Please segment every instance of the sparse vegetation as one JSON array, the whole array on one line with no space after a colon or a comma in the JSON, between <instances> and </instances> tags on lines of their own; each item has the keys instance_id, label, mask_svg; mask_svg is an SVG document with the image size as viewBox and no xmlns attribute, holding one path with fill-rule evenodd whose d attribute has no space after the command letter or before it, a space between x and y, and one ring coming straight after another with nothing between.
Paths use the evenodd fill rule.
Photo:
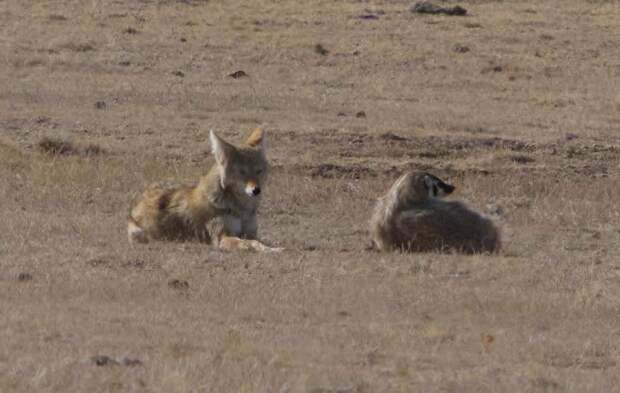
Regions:
<instances>
[{"instance_id":1,"label":"sparse vegetation","mask_svg":"<svg viewBox=\"0 0 620 393\"><path fill-rule=\"evenodd\" d=\"M37 146L39 150L43 153L54 155L66 155L77 154L78 150L74 147L72 143L63 139L57 138L44 137L38 142Z\"/></svg>"},{"instance_id":2,"label":"sparse vegetation","mask_svg":"<svg viewBox=\"0 0 620 393\"><path fill-rule=\"evenodd\" d=\"M450 391L613 392L620 383L620 264L617 256L620 243L620 139L618 135L617 46L611 33L617 26L615 1L461 1L469 16L416 15L403 2L246 2L182 1L77 3L8 0L0 13L0 27L5 47L0 76L0 196L3 217L0 223L0 392L244 392L347 392ZM287 248L282 255L222 252L198 243L153 243L143 247L129 247L124 227L132 198L154 181L193 182L213 164L206 138L211 127L234 141L259 123L269 132L268 152L273 168L259 216L259 238ZM368 251L368 221L376 198L406 169L427 170L456 185L455 197L494 217L505 244L499 255L387 254ZM317 41L329 49L329 56L318 56L312 49ZM238 70L252 77L235 80L227 75ZM138 33L123 32L131 25Z\"/></svg>"},{"instance_id":3,"label":"sparse vegetation","mask_svg":"<svg viewBox=\"0 0 620 393\"><path fill-rule=\"evenodd\" d=\"M88 155L97 155L102 154L105 152L103 148L95 144L89 144L82 148L76 146L70 141L61 138L43 137L37 144L37 149L42 153L50 155L75 155L79 154Z\"/></svg>"}]
</instances>

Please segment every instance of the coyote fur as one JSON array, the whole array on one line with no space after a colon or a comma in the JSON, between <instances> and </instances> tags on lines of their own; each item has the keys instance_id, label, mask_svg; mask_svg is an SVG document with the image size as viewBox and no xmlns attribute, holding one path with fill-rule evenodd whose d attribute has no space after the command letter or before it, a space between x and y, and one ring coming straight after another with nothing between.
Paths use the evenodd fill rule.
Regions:
<instances>
[{"instance_id":1,"label":"coyote fur","mask_svg":"<svg viewBox=\"0 0 620 393\"><path fill-rule=\"evenodd\" d=\"M155 185L145 191L131 210L128 220L128 238L130 243L146 243L151 239L174 240L196 240L213 244L222 249L235 249L265 251L279 251L283 249L270 247L257 240L257 213L262 193L262 187L267 179L268 165L265 154L265 136L262 128L258 128L249 135L243 146L235 146L225 141L211 130L209 136L211 149L215 159L215 163L209 172L194 185L170 187Z\"/></svg>"},{"instance_id":2,"label":"coyote fur","mask_svg":"<svg viewBox=\"0 0 620 393\"><path fill-rule=\"evenodd\" d=\"M498 251L500 246L500 236L497 229L490 220L471 210L462 203L455 201L445 201L440 198L453 192L455 187L428 173L418 172L408 172L401 176L384 196L378 199L371 222L371 232L375 246L380 250L387 251L396 250L421 252L430 251L453 251L469 253Z\"/></svg>"}]
</instances>

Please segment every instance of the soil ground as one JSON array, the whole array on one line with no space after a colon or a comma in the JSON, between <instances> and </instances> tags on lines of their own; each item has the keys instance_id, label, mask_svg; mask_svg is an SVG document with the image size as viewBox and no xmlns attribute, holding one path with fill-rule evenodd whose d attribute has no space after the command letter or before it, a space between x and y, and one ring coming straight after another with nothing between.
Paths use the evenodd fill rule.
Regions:
<instances>
[{"instance_id":1,"label":"soil ground","mask_svg":"<svg viewBox=\"0 0 620 393\"><path fill-rule=\"evenodd\" d=\"M620 383L620 209L617 202L620 191L620 8L614 0L460 1L468 16L424 15L410 13L411 2L399 1L28 1L0 1L0 201L2 205L0 227L0 389L4 392L408 392L597 392L617 390ZM259 235L266 242L287 248L282 254L222 252L203 244L162 242L134 248L126 243L125 222L131 199L152 181L193 181L213 164L207 140L211 127L231 141L239 141L258 124L267 130L272 171L259 216ZM458 186L454 197L495 218L505 244L499 255L385 254L370 251L367 223L376 198L407 169L424 169ZM52 155L37 148L44 137L66 140L66 148Z\"/></svg>"}]
</instances>

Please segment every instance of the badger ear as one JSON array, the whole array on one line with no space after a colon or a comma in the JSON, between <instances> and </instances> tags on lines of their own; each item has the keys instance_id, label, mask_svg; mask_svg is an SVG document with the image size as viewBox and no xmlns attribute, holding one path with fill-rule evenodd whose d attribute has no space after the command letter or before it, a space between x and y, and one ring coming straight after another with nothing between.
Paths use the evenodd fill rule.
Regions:
<instances>
[{"instance_id":1,"label":"badger ear","mask_svg":"<svg viewBox=\"0 0 620 393\"><path fill-rule=\"evenodd\" d=\"M210 130L209 137L212 152L218 165L224 168L231 159L232 154L234 151L234 147L225 141L221 138L212 130Z\"/></svg>"},{"instance_id":2,"label":"badger ear","mask_svg":"<svg viewBox=\"0 0 620 393\"><path fill-rule=\"evenodd\" d=\"M434 176L429 174L425 174L424 177L424 185L427 190L432 190L434 185L436 184L436 179Z\"/></svg>"},{"instance_id":3,"label":"badger ear","mask_svg":"<svg viewBox=\"0 0 620 393\"><path fill-rule=\"evenodd\" d=\"M438 181L439 179L434 176L430 174L425 174L424 179L424 185L428 193L428 197L432 198L440 196L441 192L438 186Z\"/></svg>"},{"instance_id":4,"label":"badger ear","mask_svg":"<svg viewBox=\"0 0 620 393\"><path fill-rule=\"evenodd\" d=\"M456 188L452 185L448 184L443 181L435 176L430 174L426 174L424 178L425 188L429 191L429 196L434 197L442 197L452 193Z\"/></svg>"},{"instance_id":5,"label":"badger ear","mask_svg":"<svg viewBox=\"0 0 620 393\"><path fill-rule=\"evenodd\" d=\"M246 144L251 147L255 147L263 149L265 148L265 133L262 127L258 127L252 132L251 132L246 141Z\"/></svg>"}]
</instances>

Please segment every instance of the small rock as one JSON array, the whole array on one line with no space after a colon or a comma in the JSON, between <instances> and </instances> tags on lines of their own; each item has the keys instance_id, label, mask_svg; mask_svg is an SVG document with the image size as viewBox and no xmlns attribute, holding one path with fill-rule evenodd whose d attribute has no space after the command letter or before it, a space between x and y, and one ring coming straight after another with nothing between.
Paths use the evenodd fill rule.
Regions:
<instances>
[{"instance_id":1,"label":"small rock","mask_svg":"<svg viewBox=\"0 0 620 393\"><path fill-rule=\"evenodd\" d=\"M66 21L67 19L64 15L56 14L51 14L50 16L49 14L49 19L55 21Z\"/></svg>"},{"instance_id":2,"label":"small rock","mask_svg":"<svg viewBox=\"0 0 620 393\"><path fill-rule=\"evenodd\" d=\"M462 53L466 53L470 51L470 48L467 46L459 44L456 44L453 49L455 51L453 52Z\"/></svg>"},{"instance_id":3,"label":"small rock","mask_svg":"<svg viewBox=\"0 0 620 393\"><path fill-rule=\"evenodd\" d=\"M118 63L120 64L118 65L123 66L129 66L131 65L130 61L122 61Z\"/></svg>"},{"instance_id":4,"label":"small rock","mask_svg":"<svg viewBox=\"0 0 620 393\"><path fill-rule=\"evenodd\" d=\"M363 14L359 16L360 19L369 20L375 20L379 19L379 16L374 14L368 13L367 14Z\"/></svg>"},{"instance_id":5,"label":"small rock","mask_svg":"<svg viewBox=\"0 0 620 393\"><path fill-rule=\"evenodd\" d=\"M567 141L570 141L578 138L578 135L573 133L567 133L565 138L566 138Z\"/></svg>"},{"instance_id":6,"label":"small rock","mask_svg":"<svg viewBox=\"0 0 620 393\"><path fill-rule=\"evenodd\" d=\"M139 366L143 364L143 363L140 359L134 358L123 357L119 358L114 358L110 356L106 355L96 355L90 359L98 366L107 366L122 365L130 367Z\"/></svg>"},{"instance_id":7,"label":"small rock","mask_svg":"<svg viewBox=\"0 0 620 393\"><path fill-rule=\"evenodd\" d=\"M314 51L319 54L324 56L328 54L330 52L320 44L316 44Z\"/></svg>"},{"instance_id":8,"label":"small rock","mask_svg":"<svg viewBox=\"0 0 620 393\"><path fill-rule=\"evenodd\" d=\"M434 4L429 1L422 1L417 3L411 8L411 12L417 13L430 14L442 14L454 16L463 16L467 14L467 10L459 6L449 7L442 7Z\"/></svg>"},{"instance_id":9,"label":"small rock","mask_svg":"<svg viewBox=\"0 0 620 393\"><path fill-rule=\"evenodd\" d=\"M30 273L24 272L22 272L18 274L17 279L20 282L26 282L31 281L33 277L32 276Z\"/></svg>"},{"instance_id":10,"label":"small rock","mask_svg":"<svg viewBox=\"0 0 620 393\"><path fill-rule=\"evenodd\" d=\"M90 266L95 267L104 267L110 264L108 259L104 257L96 257L98 258L93 258L88 260L86 263L87 264Z\"/></svg>"},{"instance_id":11,"label":"small rock","mask_svg":"<svg viewBox=\"0 0 620 393\"><path fill-rule=\"evenodd\" d=\"M107 105L104 101L97 101L95 104L95 108L98 109L105 109Z\"/></svg>"},{"instance_id":12,"label":"small rock","mask_svg":"<svg viewBox=\"0 0 620 393\"><path fill-rule=\"evenodd\" d=\"M366 113L364 111L360 111L356 113L356 118L366 118Z\"/></svg>"},{"instance_id":13,"label":"small rock","mask_svg":"<svg viewBox=\"0 0 620 393\"><path fill-rule=\"evenodd\" d=\"M184 77L185 75L182 71L178 70L174 71L173 70L172 75L174 75L180 77Z\"/></svg>"},{"instance_id":14,"label":"small rock","mask_svg":"<svg viewBox=\"0 0 620 393\"><path fill-rule=\"evenodd\" d=\"M504 71L504 67L501 65L491 65L491 66L483 68L481 72L482 74L486 74L492 72L497 73L502 72Z\"/></svg>"},{"instance_id":15,"label":"small rock","mask_svg":"<svg viewBox=\"0 0 620 393\"><path fill-rule=\"evenodd\" d=\"M40 116L36 118L35 121L37 124L43 124L48 123L51 119L51 118L43 116Z\"/></svg>"},{"instance_id":16,"label":"small rock","mask_svg":"<svg viewBox=\"0 0 620 393\"><path fill-rule=\"evenodd\" d=\"M168 286L173 289L178 290L185 290L189 289L189 283L185 280L173 279L168 282Z\"/></svg>"},{"instance_id":17,"label":"small rock","mask_svg":"<svg viewBox=\"0 0 620 393\"><path fill-rule=\"evenodd\" d=\"M128 34L137 34L138 32L139 31L132 27L129 27L125 29L124 28L123 33Z\"/></svg>"},{"instance_id":18,"label":"small rock","mask_svg":"<svg viewBox=\"0 0 620 393\"><path fill-rule=\"evenodd\" d=\"M233 78L234 79L238 79L244 77L248 77L248 74L241 70L234 72L228 75L228 76Z\"/></svg>"},{"instance_id":19,"label":"small rock","mask_svg":"<svg viewBox=\"0 0 620 393\"><path fill-rule=\"evenodd\" d=\"M495 341L495 337L489 334L482 334L481 337L482 341L485 345L489 345L491 344Z\"/></svg>"},{"instance_id":20,"label":"small rock","mask_svg":"<svg viewBox=\"0 0 620 393\"><path fill-rule=\"evenodd\" d=\"M117 360L109 356L105 355L96 355L91 358L91 359L97 366L118 365L119 363Z\"/></svg>"},{"instance_id":21,"label":"small rock","mask_svg":"<svg viewBox=\"0 0 620 393\"><path fill-rule=\"evenodd\" d=\"M181 37L180 40L180 42L187 42L187 39L183 37Z\"/></svg>"},{"instance_id":22,"label":"small rock","mask_svg":"<svg viewBox=\"0 0 620 393\"><path fill-rule=\"evenodd\" d=\"M144 363L139 359L135 358L131 358L123 357L120 362L122 365L131 367L136 366L142 365Z\"/></svg>"}]
</instances>

